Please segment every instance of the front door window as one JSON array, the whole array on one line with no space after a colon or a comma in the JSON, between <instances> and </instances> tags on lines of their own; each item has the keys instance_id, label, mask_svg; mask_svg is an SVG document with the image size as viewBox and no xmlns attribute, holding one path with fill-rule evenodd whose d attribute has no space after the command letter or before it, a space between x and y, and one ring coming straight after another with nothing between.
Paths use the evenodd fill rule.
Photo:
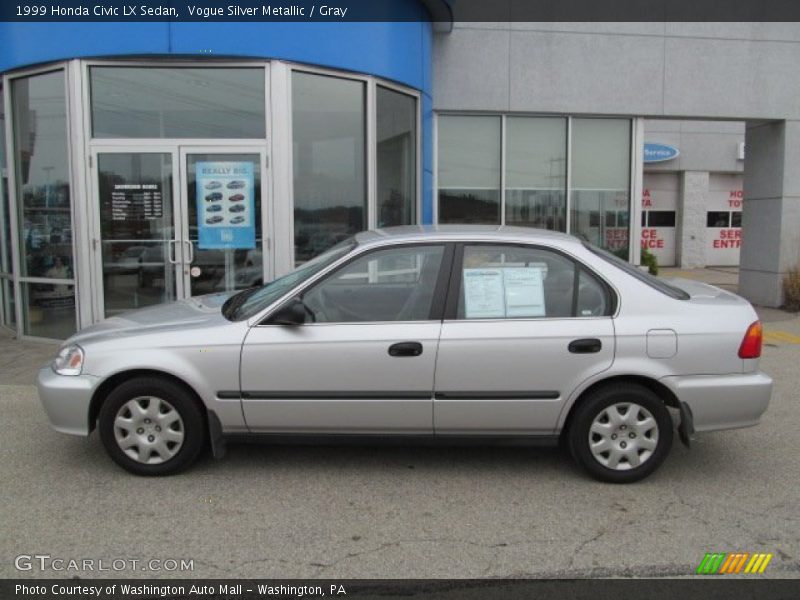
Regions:
<instances>
[{"instance_id":1,"label":"front door window","mask_svg":"<svg viewBox=\"0 0 800 600\"><path fill-rule=\"evenodd\" d=\"M439 246L419 246L377 251L355 260L307 292L303 298L315 322L369 322L420 321L429 320L437 281L445 247Z\"/></svg>"}]
</instances>

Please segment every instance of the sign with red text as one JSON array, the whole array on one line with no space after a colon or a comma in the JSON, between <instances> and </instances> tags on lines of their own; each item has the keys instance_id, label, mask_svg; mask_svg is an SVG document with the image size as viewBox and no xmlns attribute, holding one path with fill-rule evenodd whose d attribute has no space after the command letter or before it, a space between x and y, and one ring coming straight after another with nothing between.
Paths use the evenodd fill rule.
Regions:
<instances>
[{"instance_id":1,"label":"sign with red text","mask_svg":"<svg viewBox=\"0 0 800 600\"><path fill-rule=\"evenodd\" d=\"M645 173L643 178L642 205L643 221L640 238L641 247L647 250L655 255L660 266L671 266L675 264L676 250L676 212L679 189L679 183L678 176L673 173Z\"/></svg>"},{"instance_id":2,"label":"sign with red text","mask_svg":"<svg viewBox=\"0 0 800 600\"><path fill-rule=\"evenodd\" d=\"M714 224L706 228L705 246L706 264L712 266L735 266L739 264L740 258L740 250L742 239L741 214L743 202L743 177L738 174L711 174L709 179L708 224Z\"/></svg>"}]
</instances>

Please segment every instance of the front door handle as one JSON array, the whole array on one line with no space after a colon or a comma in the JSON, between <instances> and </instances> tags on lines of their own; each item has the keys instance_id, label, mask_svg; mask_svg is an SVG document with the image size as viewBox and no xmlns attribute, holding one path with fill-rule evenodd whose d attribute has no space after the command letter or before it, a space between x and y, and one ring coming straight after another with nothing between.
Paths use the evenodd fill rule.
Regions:
<instances>
[{"instance_id":1,"label":"front door handle","mask_svg":"<svg viewBox=\"0 0 800 600\"><path fill-rule=\"evenodd\" d=\"M400 357L411 356L413 357L422 355L423 347L421 343L417 342L399 342L401 343L396 343L390 346L388 350L389 355L393 357Z\"/></svg>"},{"instance_id":2,"label":"front door handle","mask_svg":"<svg viewBox=\"0 0 800 600\"><path fill-rule=\"evenodd\" d=\"M594 353L600 352L602 345L600 340L595 338L588 338L584 339L573 340L568 346L569 353L583 354Z\"/></svg>"}]
</instances>

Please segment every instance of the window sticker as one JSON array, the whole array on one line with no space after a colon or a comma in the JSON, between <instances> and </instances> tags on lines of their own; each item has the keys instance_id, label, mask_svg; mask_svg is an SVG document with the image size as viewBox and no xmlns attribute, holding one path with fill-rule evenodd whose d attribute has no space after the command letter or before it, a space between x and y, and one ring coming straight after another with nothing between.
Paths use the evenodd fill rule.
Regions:
<instances>
[{"instance_id":1,"label":"window sticker","mask_svg":"<svg viewBox=\"0 0 800 600\"><path fill-rule=\"evenodd\" d=\"M465 301L465 315L466 319L489 318L540 317L545 316L545 303L543 285L544 270L538 267L514 267L512 268L469 268L463 270Z\"/></svg>"},{"instance_id":2,"label":"window sticker","mask_svg":"<svg viewBox=\"0 0 800 600\"><path fill-rule=\"evenodd\" d=\"M542 270L534 267L526 268L509 268L503 270L504 281L506 317L545 317L545 301L544 296Z\"/></svg>"}]
</instances>

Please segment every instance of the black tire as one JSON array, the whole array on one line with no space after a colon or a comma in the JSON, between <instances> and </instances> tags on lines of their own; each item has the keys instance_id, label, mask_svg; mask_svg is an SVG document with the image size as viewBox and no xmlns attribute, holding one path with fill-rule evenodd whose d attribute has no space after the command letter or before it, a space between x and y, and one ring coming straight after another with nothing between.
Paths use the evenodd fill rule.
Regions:
<instances>
[{"instance_id":1,"label":"black tire","mask_svg":"<svg viewBox=\"0 0 800 600\"><path fill-rule=\"evenodd\" d=\"M617 483L631 483L644 479L657 469L669 453L673 438L673 421L662 399L646 387L632 383L619 383L600 388L581 400L572 419L567 435L567 439L570 450L576 462L593 477L604 482ZM590 446L590 430L594 421L607 409L613 405L634 403L651 414L657 425L657 438L655 447L647 457L637 466L631 466L627 458L620 461L624 470L620 470L601 464L600 459L595 457ZM626 444L630 441L620 437L626 434L615 432L614 444ZM629 447L628 451L637 452L637 456L644 456L647 450L634 450ZM644 436L652 439L654 433L652 429ZM594 441L601 441L602 437L597 435ZM626 435L638 435L632 431ZM629 426L623 424L623 429Z\"/></svg>"},{"instance_id":2,"label":"black tire","mask_svg":"<svg viewBox=\"0 0 800 600\"><path fill-rule=\"evenodd\" d=\"M136 475L159 476L176 474L190 466L197 458L206 445L207 429L204 411L194 396L182 386L165 378L153 377L139 377L124 382L110 392L103 403L99 415L99 431L101 439L110 457L123 468ZM115 420L121 408L133 399L145 396L159 398L171 405L178 414L182 422L179 429L183 434L183 441L174 456L157 464L146 464L136 460L124 452L117 442L115 435Z\"/></svg>"}]
</instances>

